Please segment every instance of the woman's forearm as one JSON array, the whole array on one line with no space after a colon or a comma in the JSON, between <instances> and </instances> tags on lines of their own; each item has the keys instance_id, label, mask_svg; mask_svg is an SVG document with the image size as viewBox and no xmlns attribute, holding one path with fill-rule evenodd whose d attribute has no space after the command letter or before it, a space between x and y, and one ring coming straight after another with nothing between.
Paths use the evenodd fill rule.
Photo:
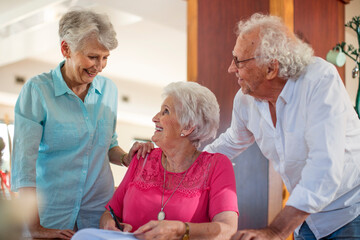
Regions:
<instances>
[{"instance_id":1,"label":"woman's forearm","mask_svg":"<svg viewBox=\"0 0 360 240\"><path fill-rule=\"evenodd\" d=\"M31 209L25 209L28 211L32 211L30 212L29 213L30 217L26 223L27 224L29 225L30 230L35 227L36 228L40 226L40 220L38 210L37 200L36 189L35 187L22 187L24 188L19 188L19 196L21 201L26 202L31 202L32 204Z\"/></svg>"},{"instance_id":2,"label":"woman's forearm","mask_svg":"<svg viewBox=\"0 0 360 240\"><path fill-rule=\"evenodd\" d=\"M108 153L109 159L110 162L117 165L121 166L124 165L128 166L128 164L124 162L127 158L127 153L122 149L118 146L114 146L116 147L111 148Z\"/></svg>"},{"instance_id":3,"label":"woman's forearm","mask_svg":"<svg viewBox=\"0 0 360 240\"><path fill-rule=\"evenodd\" d=\"M34 187L26 187L22 188L19 188L19 194L20 200L26 202L29 209L25 210L31 212L27 213L31 216L26 220L26 224L27 224L32 238L44 238L48 239L55 238L67 239L71 239L74 233L73 229L64 229L66 230L52 229L44 228L40 223L40 219L38 211L37 199L36 188ZM31 201L31 207L27 204Z\"/></svg>"},{"instance_id":4,"label":"woman's forearm","mask_svg":"<svg viewBox=\"0 0 360 240\"><path fill-rule=\"evenodd\" d=\"M228 211L217 214L213 219L212 222L204 223L187 223L189 227L189 238L193 240L194 239L203 239L224 240L229 239L236 232L237 228L237 212ZM160 235L161 235L162 239L182 239L186 232L186 223L179 221L166 220L160 221L154 221L149 222L142 226L134 232L135 236L140 239L152 239Z\"/></svg>"},{"instance_id":5,"label":"woman's forearm","mask_svg":"<svg viewBox=\"0 0 360 240\"><path fill-rule=\"evenodd\" d=\"M188 223L189 227L189 233L190 239L211 239L218 240L230 239L233 234L237 231L238 223L238 215L234 212L224 212L215 216L212 222L208 223ZM185 225L184 227L184 234L185 232Z\"/></svg>"}]
</instances>

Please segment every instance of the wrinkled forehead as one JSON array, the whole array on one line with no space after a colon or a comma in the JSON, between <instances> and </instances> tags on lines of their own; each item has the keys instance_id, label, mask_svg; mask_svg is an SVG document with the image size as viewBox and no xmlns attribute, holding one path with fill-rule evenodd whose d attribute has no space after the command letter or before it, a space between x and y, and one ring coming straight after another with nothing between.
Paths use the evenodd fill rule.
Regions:
<instances>
[{"instance_id":1,"label":"wrinkled forehead","mask_svg":"<svg viewBox=\"0 0 360 240\"><path fill-rule=\"evenodd\" d=\"M237 37L236 43L234 47L234 52L235 52L237 56L241 57L243 56L248 57L252 57L254 54L259 42L259 36L257 32L250 32L241 35Z\"/></svg>"},{"instance_id":2,"label":"wrinkled forehead","mask_svg":"<svg viewBox=\"0 0 360 240\"><path fill-rule=\"evenodd\" d=\"M167 95L164 99L162 105L162 107L166 106L170 108L172 110L176 110L179 106L179 101L176 97L171 94L169 95Z\"/></svg>"}]
</instances>

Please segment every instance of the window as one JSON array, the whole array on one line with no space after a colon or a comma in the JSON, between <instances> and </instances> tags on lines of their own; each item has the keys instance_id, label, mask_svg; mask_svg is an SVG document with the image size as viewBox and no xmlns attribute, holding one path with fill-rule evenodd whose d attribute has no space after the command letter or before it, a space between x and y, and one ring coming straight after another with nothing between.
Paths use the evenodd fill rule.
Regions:
<instances>
[{"instance_id":1,"label":"window","mask_svg":"<svg viewBox=\"0 0 360 240\"><path fill-rule=\"evenodd\" d=\"M14 126L15 125L11 124L8 125L2 122L0 122L0 136L3 140L5 144L5 147L2 151L2 162L1 160L0 170L4 172L9 171L10 171L10 157L12 142L14 131ZM10 144L9 142L10 139Z\"/></svg>"},{"instance_id":2,"label":"window","mask_svg":"<svg viewBox=\"0 0 360 240\"><path fill-rule=\"evenodd\" d=\"M0 159L1 159L0 164L0 188L1 190L0 195L0 199L11 199L10 184L10 163L11 149L11 145L13 137L14 130L14 126L15 125L11 124L8 125L2 122L0 122L0 136L3 140L4 144L4 148L1 152Z\"/></svg>"}]
</instances>

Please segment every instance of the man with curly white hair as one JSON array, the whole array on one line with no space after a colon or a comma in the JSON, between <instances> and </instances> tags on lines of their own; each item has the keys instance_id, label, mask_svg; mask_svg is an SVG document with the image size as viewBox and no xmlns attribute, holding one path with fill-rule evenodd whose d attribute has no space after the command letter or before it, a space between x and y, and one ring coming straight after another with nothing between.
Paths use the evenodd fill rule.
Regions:
<instances>
[{"instance_id":1,"label":"man with curly white hair","mask_svg":"<svg viewBox=\"0 0 360 240\"><path fill-rule=\"evenodd\" d=\"M249 146L256 142L264 155L273 163L275 169L281 176L290 194L289 198L285 207L266 228L255 230L240 230L231 239L285 239L295 230L295 239L360 239L360 123L341 79L335 67L318 57L314 57L312 48L294 35L278 17L264 15L256 13L247 20L238 22L237 40L232 53L234 57L227 71L235 74L241 88L235 96L231 126L212 143L205 148L206 151L222 153L233 159Z\"/></svg>"}]
</instances>

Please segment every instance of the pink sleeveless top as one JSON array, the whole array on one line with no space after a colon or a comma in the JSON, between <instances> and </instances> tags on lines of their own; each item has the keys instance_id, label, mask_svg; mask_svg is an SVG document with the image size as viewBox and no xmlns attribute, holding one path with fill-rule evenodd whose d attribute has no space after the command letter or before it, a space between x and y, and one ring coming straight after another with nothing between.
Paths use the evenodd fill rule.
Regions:
<instances>
[{"instance_id":1,"label":"pink sleeveless top","mask_svg":"<svg viewBox=\"0 0 360 240\"><path fill-rule=\"evenodd\" d=\"M238 213L235 178L232 164L228 158L223 154L202 152L199 156L187 171L184 178L185 172L179 173L166 172L166 182L165 189L163 192L164 176L164 169L161 163L162 149L156 148L144 159L133 158L131 163L123 180L106 207L108 210L108 204L112 207L115 213L122 222L132 225L134 231L151 220L157 220L157 216L161 208L161 202L162 194L164 194L164 204L176 188L178 188L163 209L166 215L166 220L176 220L195 223L210 222L215 215L224 211L233 211Z\"/></svg>"}]
</instances>

